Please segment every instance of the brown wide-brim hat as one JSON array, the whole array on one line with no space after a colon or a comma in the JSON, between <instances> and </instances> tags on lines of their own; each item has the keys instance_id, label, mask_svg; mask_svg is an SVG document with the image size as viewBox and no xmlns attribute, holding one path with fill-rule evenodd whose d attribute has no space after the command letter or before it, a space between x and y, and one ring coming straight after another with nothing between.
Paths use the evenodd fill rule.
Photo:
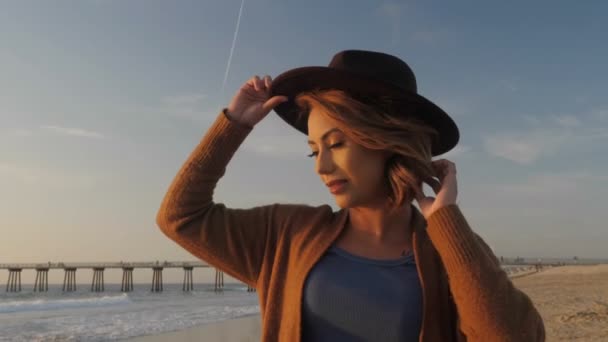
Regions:
<instances>
[{"instance_id":1,"label":"brown wide-brim hat","mask_svg":"<svg viewBox=\"0 0 608 342\"><path fill-rule=\"evenodd\" d=\"M298 94L309 91L334 89L341 90L356 97L363 95L367 98L381 97L390 98L392 105L400 107L407 106L408 110L401 111L395 110L396 114L407 115L420 120L437 130L439 135L432 143L432 155L437 156L450 150L459 142L459 131L455 123L446 112L429 100L418 94L415 75L409 66L402 60L394 56L377 52L357 50L346 50L336 54L327 67L318 66L302 67L289 70L279 75L272 81L271 96L283 95L288 97L288 101L282 103L274 108L275 112L289 124L304 134L308 134L308 114L303 112L301 108L296 105L295 99Z\"/></svg>"}]
</instances>

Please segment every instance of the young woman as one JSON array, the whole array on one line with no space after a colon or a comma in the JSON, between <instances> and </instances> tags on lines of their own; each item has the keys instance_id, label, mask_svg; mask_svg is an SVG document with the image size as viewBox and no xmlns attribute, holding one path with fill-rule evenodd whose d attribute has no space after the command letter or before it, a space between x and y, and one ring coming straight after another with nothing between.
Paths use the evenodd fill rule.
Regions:
<instances>
[{"instance_id":1,"label":"young woman","mask_svg":"<svg viewBox=\"0 0 608 342\"><path fill-rule=\"evenodd\" d=\"M335 55L328 67L304 67L285 72L272 81L270 77L254 77L245 83L216 120L175 177L157 214L157 224L167 236L197 257L257 289L261 308L262 341L544 341L545 333L542 319L527 296L514 287L491 250L471 229L456 203L457 191L456 169L454 163L444 159L433 161L432 157L445 153L457 144L460 135L452 119L441 109L417 93L415 76L407 64L395 56L369 51L347 50ZM340 210L335 213L329 205L317 206L275 204L246 209L232 209L213 201L213 191L234 153L251 131L273 108L291 126L307 134L316 173L334 196ZM432 197L424 195L422 183L428 183L436 194ZM420 209L412 206L415 199Z\"/></svg>"}]
</instances>

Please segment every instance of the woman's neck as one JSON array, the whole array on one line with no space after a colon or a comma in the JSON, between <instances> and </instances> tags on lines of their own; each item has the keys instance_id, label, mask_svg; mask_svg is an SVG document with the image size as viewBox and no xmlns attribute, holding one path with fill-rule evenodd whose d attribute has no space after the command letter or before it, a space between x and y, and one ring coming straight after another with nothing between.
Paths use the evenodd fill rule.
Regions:
<instances>
[{"instance_id":1,"label":"woman's neck","mask_svg":"<svg viewBox=\"0 0 608 342\"><path fill-rule=\"evenodd\" d=\"M380 245L388 243L393 244L395 243L400 244L408 241L411 237L410 230L410 221L412 213L411 205L408 203L403 206L395 210L391 211L388 206L364 207L349 208L349 218L347 227L350 231L350 233L361 239L365 239L371 243Z\"/></svg>"}]
</instances>

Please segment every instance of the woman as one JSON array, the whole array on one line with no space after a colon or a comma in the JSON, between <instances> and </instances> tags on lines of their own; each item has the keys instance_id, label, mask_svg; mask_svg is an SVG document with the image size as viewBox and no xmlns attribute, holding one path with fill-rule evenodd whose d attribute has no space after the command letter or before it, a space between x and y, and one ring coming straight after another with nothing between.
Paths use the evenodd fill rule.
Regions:
<instances>
[{"instance_id":1,"label":"woman","mask_svg":"<svg viewBox=\"0 0 608 342\"><path fill-rule=\"evenodd\" d=\"M513 286L489 247L472 231L456 203L457 189L455 164L445 159L431 161L432 157L446 152L455 146L459 138L458 128L445 112L417 93L415 76L406 63L394 56L370 51L347 50L335 55L328 67L306 67L287 71L275 79L255 77L246 82L219 116L182 167L168 190L157 216L157 224L167 236L194 255L258 290L262 320L262 341L544 341L545 334L542 319L527 296ZM307 134L316 172L335 197L340 210L334 213L329 205L317 206L276 204L246 209L231 209L213 201L213 191L236 150L251 131L273 108L291 126ZM437 196L426 196L422 189L423 181L431 186ZM411 205L415 199L421 210Z\"/></svg>"}]
</instances>

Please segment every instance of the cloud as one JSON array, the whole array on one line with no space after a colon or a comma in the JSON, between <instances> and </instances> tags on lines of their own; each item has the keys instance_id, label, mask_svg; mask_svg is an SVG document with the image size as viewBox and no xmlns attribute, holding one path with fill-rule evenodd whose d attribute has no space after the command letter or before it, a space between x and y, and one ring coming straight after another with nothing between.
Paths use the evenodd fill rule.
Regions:
<instances>
[{"instance_id":1,"label":"cloud","mask_svg":"<svg viewBox=\"0 0 608 342\"><path fill-rule=\"evenodd\" d=\"M558 125L562 126L563 127L577 127L581 125L581 122L577 117L569 115L563 115L565 116L555 117L554 119Z\"/></svg>"},{"instance_id":2,"label":"cloud","mask_svg":"<svg viewBox=\"0 0 608 342\"><path fill-rule=\"evenodd\" d=\"M541 123L541 119L537 116L531 115L523 115L522 117L526 123L533 125L538 125Z\"/></svg>"},{"instance_id":3,"label":"cloud","mask_svg":"<svg viewBox=\"0 0 608 342\"><path fill-rule=\"evenodd\" d=\"M608 120L608 108L595 108L591 110L591 115L595 118L599 120Z\"/></svg>"},{"instance_id":4,"label":"cloud","mask_svg":"<svg viewBox=\"0 0 608 342\"><path fill-rule=\"evenodd\" d=\"M35 169L11 163L0 162L0 178L7 179L16 180L23 183L31 185L36 184L40 179L40 175Z\"/></svg>"},{"instance_id":5,"label":"cloud","mask_svg":"<svg viewBox=\"0 0 608 342\"><path fill-rule=\"evenodd\" d=\"M571 115L551 116L547 119L543 119L537 116L525 115L521 118L528 124L533 124L533 128L516 132L502 132L482 137L484 150L491 155L509 160L521 164L530 164L544 156L550 156L555 154L566 145L570 148L582 148L585 144L594 143L598 140L608 139L608 127L597 119L602 115L596 110L579 115Z\"/></svg>"},{"instance_id":6,"label":"cloud","mask_svg":"<svg viewBox=\"0 0 608 342\"><path fill-rule=\"evenodd\" d=\"M511 133L499 134L492 136L487 136L483 138L483 143L485 151L494 156L503 158L521 164L529 164L535 161L544 154L548 154L555 150L558 145L563 143L565 139L563 136L555 135L550 132L537 130L532 132L522 133Z\"/></svg>"},{"instance_id":7,"label":"cloud","mask_svg":"<svg viewBox=\"0 0 608 342\"><path fill-rule=\"evenodd\" d=\"M542 198L552 201L560 197L571 197L576 193L583 194L585 189L582 187L608 181L608 176L595 175L588 171L583 170L581 171L566 173L546 173L534 175L520 183L508 184L500 184L495 186L495 192L502 195L513 196L518 198L537 199Z\"/></svg>"},{"instance_id":8,"label":"cloud","mask_svg":"<svg viewBox=\"0 0 608 342\"><path fill-rule=\"evenodd\" d=\"M431 97L429 97L429 101L430 100L439 106L443 109L452 117L462 117L466 116L471 115L477 112L477 101L473 98L469 96L463 95L457 96L449 95L435 94Z\"/></svg>"},{"instance_id":9,"label":"cloud","mask_svg":"<svg viewBox=\"0 0 608 342\"><path fill-rule=\"evenodd\" d=\"M190 106L199 104L203 100L207 98L207 94L195 93L193 94L186 94L170 96L167 96L161 99L161 101L164 105L173 106Z\"/></svg>"},{"instance_id":10,"label":"cloud","mask_svg":"<svg viewBox=\"0 0 608 342\"><path fill-rule=\"evenodd\" d=\"M174 117L183 118L196 121L207 121L210 112L214 115L217 115L221 107L211 109L211 108L207 94L199 93L188 93L185 94L166 96L161 99L160 111L170 116Z\"/></svg>"},{"instance_id":11,"label":"cloud","mask_svg":"<svg viewBox=\"0 0 608 342\"><path fill-rule=\"evenodd\" d=\"M102 134L97 132L84 129L80 128L65 127L53 125L47 125L40 128L44 129L51 130L61 135L73 136L89 138L99 139L103 139L106 137Z\"/></svg>"},{"instance_id":12,"label":"cloud","mask_svg":"<svg viewBox=\"0 0 608 342\"><path fill-rule=\"evenodd\" d=\"M490 242L494 242L500 252L512 255L540 256L587 255L603 255L608 234L604 228L607 217L604 207L605 190L600 184L607 184L608 177L602 170L581 168L581 165L573 165L572 170L535 172L512 180L507 180L511 175L501 175L488 183L480 183L476 178L469 184L463 184L463 207L469 208L470 221Z\"/></svg>"},{"instance_id":13,"label":"cloud","mask_svg":"<svg viewBox=\"0 0 608 342\"><path fill-rule=\"evenodd\" d=\"M92 188L100 181L91 174L79 174L69 170L62 170L29 165L20 164L11 162L0 162L0 182L4 181L11 185L20 184L28 186L34 186L38 188L42 187L65 190L79 188Z\"/></svg>"},{"instance_id":14,"label":"cloud","mask_svg":"<svg viewBox=\"0 0 608 342\"><path fill-rule=\"evenodd\" d=\"M300 158L306 155L310 152L303 135L296 138L293 135L289 136L283 136L275 135L261 134L259 135L251 136L243 143L243 149L259 155L276 158L284 158L288 159L295 158Z\"/></svg>"},{"instance_id":15,"label":"cloud","mask_svg":"<svg viewBox=\"0 0 608 342\"><path fill-rule=\"evenodd\" d=\"M16 129L11 133L15 136L24 137L28 137L33 135L33 133L31 130L25 129Z\"/></svg>"},{"instance_id":16,"label":"cloud","mask_svg":"<svg viewBox=\"0 0 608 342\"><path fill-rule=\"evenodd\" d=\"M440 157L443 158L449 159L454 158L458 158L463 156L471 152L472 148L470 146L466 145L457 145L451 150L446 153L441 155Z\"/></svg>"}]
</instances>

